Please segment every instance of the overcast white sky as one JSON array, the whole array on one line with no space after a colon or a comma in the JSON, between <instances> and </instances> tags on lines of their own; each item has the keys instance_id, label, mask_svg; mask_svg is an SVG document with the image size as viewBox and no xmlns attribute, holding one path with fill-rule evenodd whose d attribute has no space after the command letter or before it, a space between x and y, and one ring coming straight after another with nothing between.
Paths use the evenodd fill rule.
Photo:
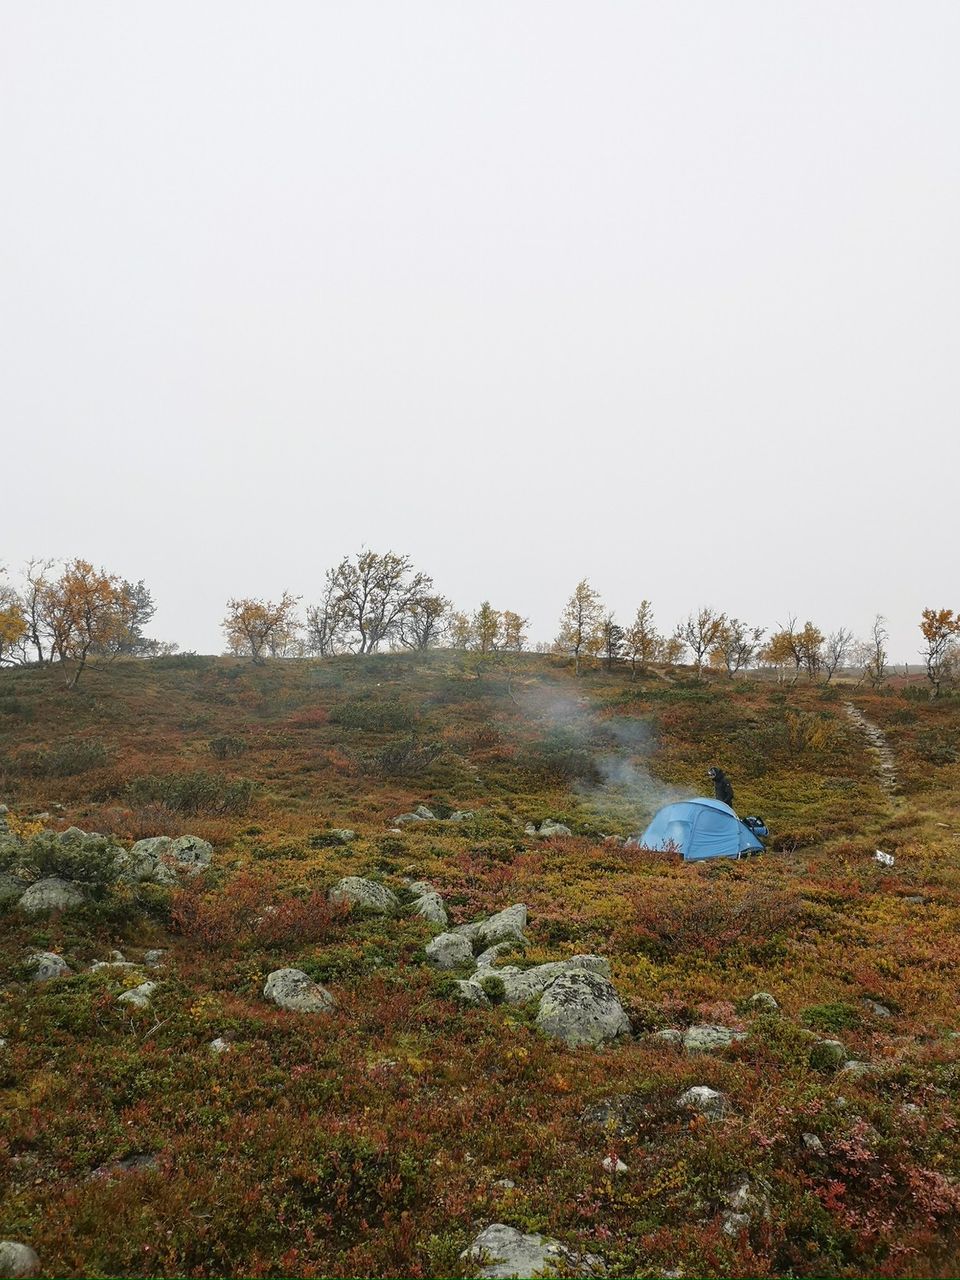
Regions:
<instances>
[{"instance_id":1,"label":"overcast white sky","mask_svg":"<svg viewBox=\"0 0 960 1280\"><path fill-rule=\"evenodd\" d=\"M82 556L151 586L160 605L153 631L188 648L219 652L224 599L233 594L319 594L325 567L363 545L407 551L461 607L487 599L531 616L533 639L553 637L562 603L585 574L624 618L647 595L665 628L703 602L767 625L792 613L865 632L876 610L889 615L895 658L915 656L921 607L960 606L957 412L960 395L960 7L955 0L755 0L429 2L2 0L0 11L0 415L3 473L1 560L14 567L31 555Z\"/></svg>"}]
</instances>

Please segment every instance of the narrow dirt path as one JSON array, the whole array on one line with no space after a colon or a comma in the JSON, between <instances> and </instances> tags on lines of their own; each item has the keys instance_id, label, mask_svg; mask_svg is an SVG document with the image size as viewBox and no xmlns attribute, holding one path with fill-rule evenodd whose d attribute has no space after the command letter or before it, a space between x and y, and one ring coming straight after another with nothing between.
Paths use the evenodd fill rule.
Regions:
<instances>
[{"instance_id":1,"label":"narrow dirt path","mask_svg":"<svg viewBox=\"0 0 960 1280\"><path fill-rule=\"evenodd\" d=\"M883 731L863 714L853 703L845 702L844 708L849 718L867 739L869 748L876 756L876 772L882 788L888 796L895 796L898 786L898 780L895 755Z\"/></svg>"}]
</instances>

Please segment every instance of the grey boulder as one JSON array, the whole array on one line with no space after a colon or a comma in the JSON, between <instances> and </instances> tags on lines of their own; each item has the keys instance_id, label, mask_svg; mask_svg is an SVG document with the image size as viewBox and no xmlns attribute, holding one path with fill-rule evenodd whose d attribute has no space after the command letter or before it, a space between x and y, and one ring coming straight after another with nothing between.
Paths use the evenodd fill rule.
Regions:
<instances>
[{"instance_id":1,"label":"grey boulder","mask_svg":"<svg viewBox=\"0 0 960 1280\"><path fill-rule=\"evenodd\" d=\"M441 897L435 892L431 891L423 894L414 902L413 907L414 914L421 916L430 922L446 929L448 922L448 916Z\"/></svg>"},{"instance_id":2,"label":"grey boulder","mask_svg":"<svg viewBox=\"0 0 960 1280\"><path fill-rule=\"evenodd\" d=\"M33 1249L26 1245L19 1242L5 1240L0 1242L0 1277L18 1280L22 1277L32 1277L36 1276L40 1268L39 1258Z\"/></svg>"},{"instance_id":3,"label":"grey boulder","mask_svg":"<svg viewBox=\"0 0 960 1280\"><path fill-rule=\"evenodd\" d=\"M379 914L387 914L399 906L399 899L389 888L374 881L355 876L346 876L329 890L328 896L329 902L358 906Z\"/></svg>"},{"instance_id":4,"label":"grey boulder","mask_svg":"<svg viewBox=\"0 0 960 1280\"><path fill-rule=\"evenodd\" d=\"M134 883L147 881L164 884L177 883L179 875L197 875L211 864L213 849L210 843L195 836L186 835L175 838L164 836L153 837L137 841L128 852L120 851L114 863L119 879Z\"/></svg>"},{"instance_id":5,"label":"grey boulder","mask_svg":"<svg viewBox=\"0 0 960 1280\"><path fill-rule=\"evenodd\" d=\"M691 1110L708 1118L713 1119L720 1118L728 1109L728 1102L724 1094L709 1087L700 1085L692 1087L677 1098L676 1103L679 1109Z\"/></svg>"},{"instance_id":6,"label":"grey boulder","mask_svg":"<svg viewBox=\"0 0 960 1280\"><path fill-rule=\"evenodd\" d=\"M748 999L747 1006L751 1009L760 1012L776 1012L779 1008L779 1004L772 994L765 992L757 992Z\"/></svg>"},{"instance_id":7,"label":"grey boulder","mask_svg":"<svg viewBox=\"0 0 960 1280\"><path fill-rule=\"evenodd\" d=\"M470 1274L480 1280L506 1280L511 1277L523 1279L547 1275L559 1269L585 1276L600 1274L604 1269L603 1261L592 1255L578 1256L558 1241L538 1234L525 1234L507 1224L495 1223L486 1227L460 1256L461 1261L480 1264Z\"/></svg>"},{"instance_id":8,"label":"grey boulder","mask_svg":"<svg viewBox=\"0 0 960 1280\"><path fill-rule=\"evenodd\" d=\"M539 997L556 979L565 974L584 973L594 973L608 979L610 975L609 963L605 958L591 955L578 955L563 961L545 963L525 970L512 966L497 968L481 965L479 959L476 979L490 975L500 978L504 985L504 1000L512 1004L521 1004Z\"/></svg>"},{"instance_id":9,"label":"grey boulder","mask_svg":"<svg viewBox=\"0 0 960 1280\"><path fill-rule=\"evenodd\" d=\"M616 991L608 979L595 972L579 970L563 973L552 981L543 992L536 1019L537 1028L552 1038L558 1039L570 1047L599 1045L630 1034L630 1024Z\"/></svg>"},{"instance_id":10,"label":"grey boulder","mask_svg":"<svg viewBox=\"0 0 960 1280\"><path fill-rule=\"evenodd\" d=\"M40 982L68 975L72 972L62 956L51 952L37 952L28 956L25 965L31 981Z\"/></svg>"},{"instance_id":11,"label":"grey boulder","mask_svg":"<svg viewBox=\"0 0 960 1280\"><path fill-rule=\"evenodd\" d=\"M490 1002L480 983L473 980L458 980L454 985L454 998L464 1004L476 1006L487 1006Z\"/></svg>"},{"instance_id":12,"label":"grey boulder","mask_svg":"<svg viewBox=\"0 0 960 1280\"><path fill-rule=\"evenodd\" d=\"M21 896L18 903L19 908L30 913L38 913L59 910L65 910L81 905L86 899L85 893L78 885L58 877L47 877L32 884Z\"/></svg>"},{"instance_id":13,"label":"grey boulder","mask_svg":"<svg viewBox=\"0 0 960 1280\"><path fill-rule=\"evenodd\" d=\"M117 997L118 1002L136 1008L147 1008L157 984L151 981L147 981L134 988L127 990Z\"/></svg>"},{"instance_id":14,"label":"grey boulder","mask_svg":"<svg viewBox=\"0 0 960 1280\"><path fill-rule=\"evenodd\" d=\"M514 904L509 907L484 920L458 926L452 932L467 937L471 942L478 941L488 947L496 943L509 940L523 941L523 932L527 922L527 907L523 904Z\"/></svg>"},{"instance_id":15,"label":"grey boulder","mask_svg":"<svg viewBox=\"0 0 960 1280\"><path fill-rule=\"evenodd\" d=\"M335 1005L334 997L325 989L300 970L286 968L269 973L263 991L264 997L286 1010L298 1012L318 1013L330 1011Z\"/></svg>"},{"instance_id":16,"label":"grey boulder","mask_svg":"<svg viewBox=\"0 0 960 1280\"><path fill-rule=\"evenodd\" d=\"M683 1047L689 1053L709 1052L728 1047L734 1042L745 1038L745 1033L735 1031L725 1026L714 1024L699 1024L688 1028L683 1037Z\"/></svg>"},{"instance_id":17,"label":"grey boulder","mask_svg":"<svg viewBox=\"0 0 960 1280\"><path fill-rule=\"evenodd\" d=\"M425 952L430 963L441 969L452 969L470 966L473 962L473 950L469 939L462 934L450 932L445 932L438 935L427 944Z\"/></svg>"}]
</instances>

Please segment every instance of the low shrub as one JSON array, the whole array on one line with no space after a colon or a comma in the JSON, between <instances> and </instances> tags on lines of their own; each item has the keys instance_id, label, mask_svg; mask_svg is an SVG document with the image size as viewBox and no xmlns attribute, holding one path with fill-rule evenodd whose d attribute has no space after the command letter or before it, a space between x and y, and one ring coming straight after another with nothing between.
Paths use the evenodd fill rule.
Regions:
<instances>
[{"instance_id":1,"label":"low shrub","mask_svg":"<svg viewBox=\"0 0 960 1280\"><path fill-rule=\"evenodd\" d=\"M784 931L796 929L802 918L802 902L796 894L763 886L741 885L722 880L715 883L698 878L695 883L688 880L673 882L665 893L638 891L631 896L628 922L619 930L618 943L624 950L645 952L655 959L667 959L697 951L713 960L732 950L768 949Z\"/></svg>"},{"instance_id":2,"label":"low shrub","mask_svg":"<svg viewBox=\"0 0 960 1280\"><path fill-rule=\"evenodd\" d=\"M414 723L414 716L403 704L395 700L382 700L359 698L348 700L332 708L329 714L329 722L349 728L371 731L381 731L411 729Z\"/></svg>"},{"instance_id":3,"label":"low shrub","mask_svg":"<svg viewBox=\"0 0 960 1280\"><path fill-rule=\"evenodd\" d=\"M66 777L73 776L107 765L109 752L103 743L94 739L75 740L66 740L51 747L21 753L17 758L16 763L21 772L40 777Z\"/></svg>"},{"instance_id":4,"label":"low shrub","mask_svg":"<svg viewBox=\"0 0 960 1280\"><path fill-rule=\"evenodd\" d=\"M32 881L48 877L58 877L101 889L115 880L114 861L120 848L106 837L87 836L82 841L64 842L55 833L44 831L33 835L23 844L10 840L0 840L0 870L6 871L14 869Z\"/></svg>"},{"instance_id":5,"label":"low shrub","mask_svg":"<svg viewBox=\"0 0 960 1280\"><path fill-rule=\"evenodd\" d=\"M132 807L142 807L150 805L163 805L172 811L190 814L208 813L241 815L249 810L256 784L251 780L199 773L141 777L132 781L125 788L125 798Z\"/></svg>"},{"instance_id":6,"label":"low shrub","mask_svg":"<svg viewBox=\"0 0 960 1280\"><path fill-rule=\"evenodd\" d=\"M229 758L233 758L242 755L247 749L247 745L242 738L231 735L222 735L209 740L208 749L215 758L222 761Z\"/></svg>"},{"instance_id":7,"label":"low shrub","mask_svg":"<svg viewBox=\"0 0 960 1280\"><path fill-rule=\"evenodd\" d=\"M809 1007L803 1014L801 1020L805 1025L817 1030L828 1032L837 1032L854 1028L860 1025L861 1019L860 1013L854 1006L842 1001L837 1001Z\"/></svg>"},{"instance_id":8,"label":"low shrub","mask_svg":"<svg viewBox=\"0 0 960 1280\"><path fill-rule=\"evenodd\" d=\"M284 948L319 942L328 937L334 925L347 915L345 905L329 903L323 893L315 890L303 898L279 891L276 878L263 871L243 870L218 889L211 890L197 881L190 882L174 894L170 915L172 928L199 947L208 950L239 951L251 948Z\"/></svg>"},{"instance_id":9,"label":"low shrub","mask_svg":"<svg viewBox=\"0 0 960 1280\"><path fill-rule=\"evenodd\" d=\"M444 749L443 743L421 740L414 732L399 738L393 739L378 751L366 757L362 762L363 771L376 776L395 777L417 775L427 771Z\"/></svg>"}]
</instances>

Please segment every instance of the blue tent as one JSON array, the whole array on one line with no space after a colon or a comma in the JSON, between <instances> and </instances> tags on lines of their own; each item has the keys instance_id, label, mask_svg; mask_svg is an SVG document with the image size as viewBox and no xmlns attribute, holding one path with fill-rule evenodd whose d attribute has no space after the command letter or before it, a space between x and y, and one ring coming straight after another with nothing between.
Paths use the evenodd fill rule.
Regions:
<instances>
[{"instance_id":1,"label":"blue tent","mask_svg":"<svg viewBox=\"0 0 960 1280\"><path fill-rule=\"evenodd\" d=\"M671 804L659 810L638 842L642 847L651 849L678 848L685 860L702 860L717 857L739 857L743 852L763 852L763 845L727 804L711 798L696 798Z\"/></svg>"}]
</instances>

